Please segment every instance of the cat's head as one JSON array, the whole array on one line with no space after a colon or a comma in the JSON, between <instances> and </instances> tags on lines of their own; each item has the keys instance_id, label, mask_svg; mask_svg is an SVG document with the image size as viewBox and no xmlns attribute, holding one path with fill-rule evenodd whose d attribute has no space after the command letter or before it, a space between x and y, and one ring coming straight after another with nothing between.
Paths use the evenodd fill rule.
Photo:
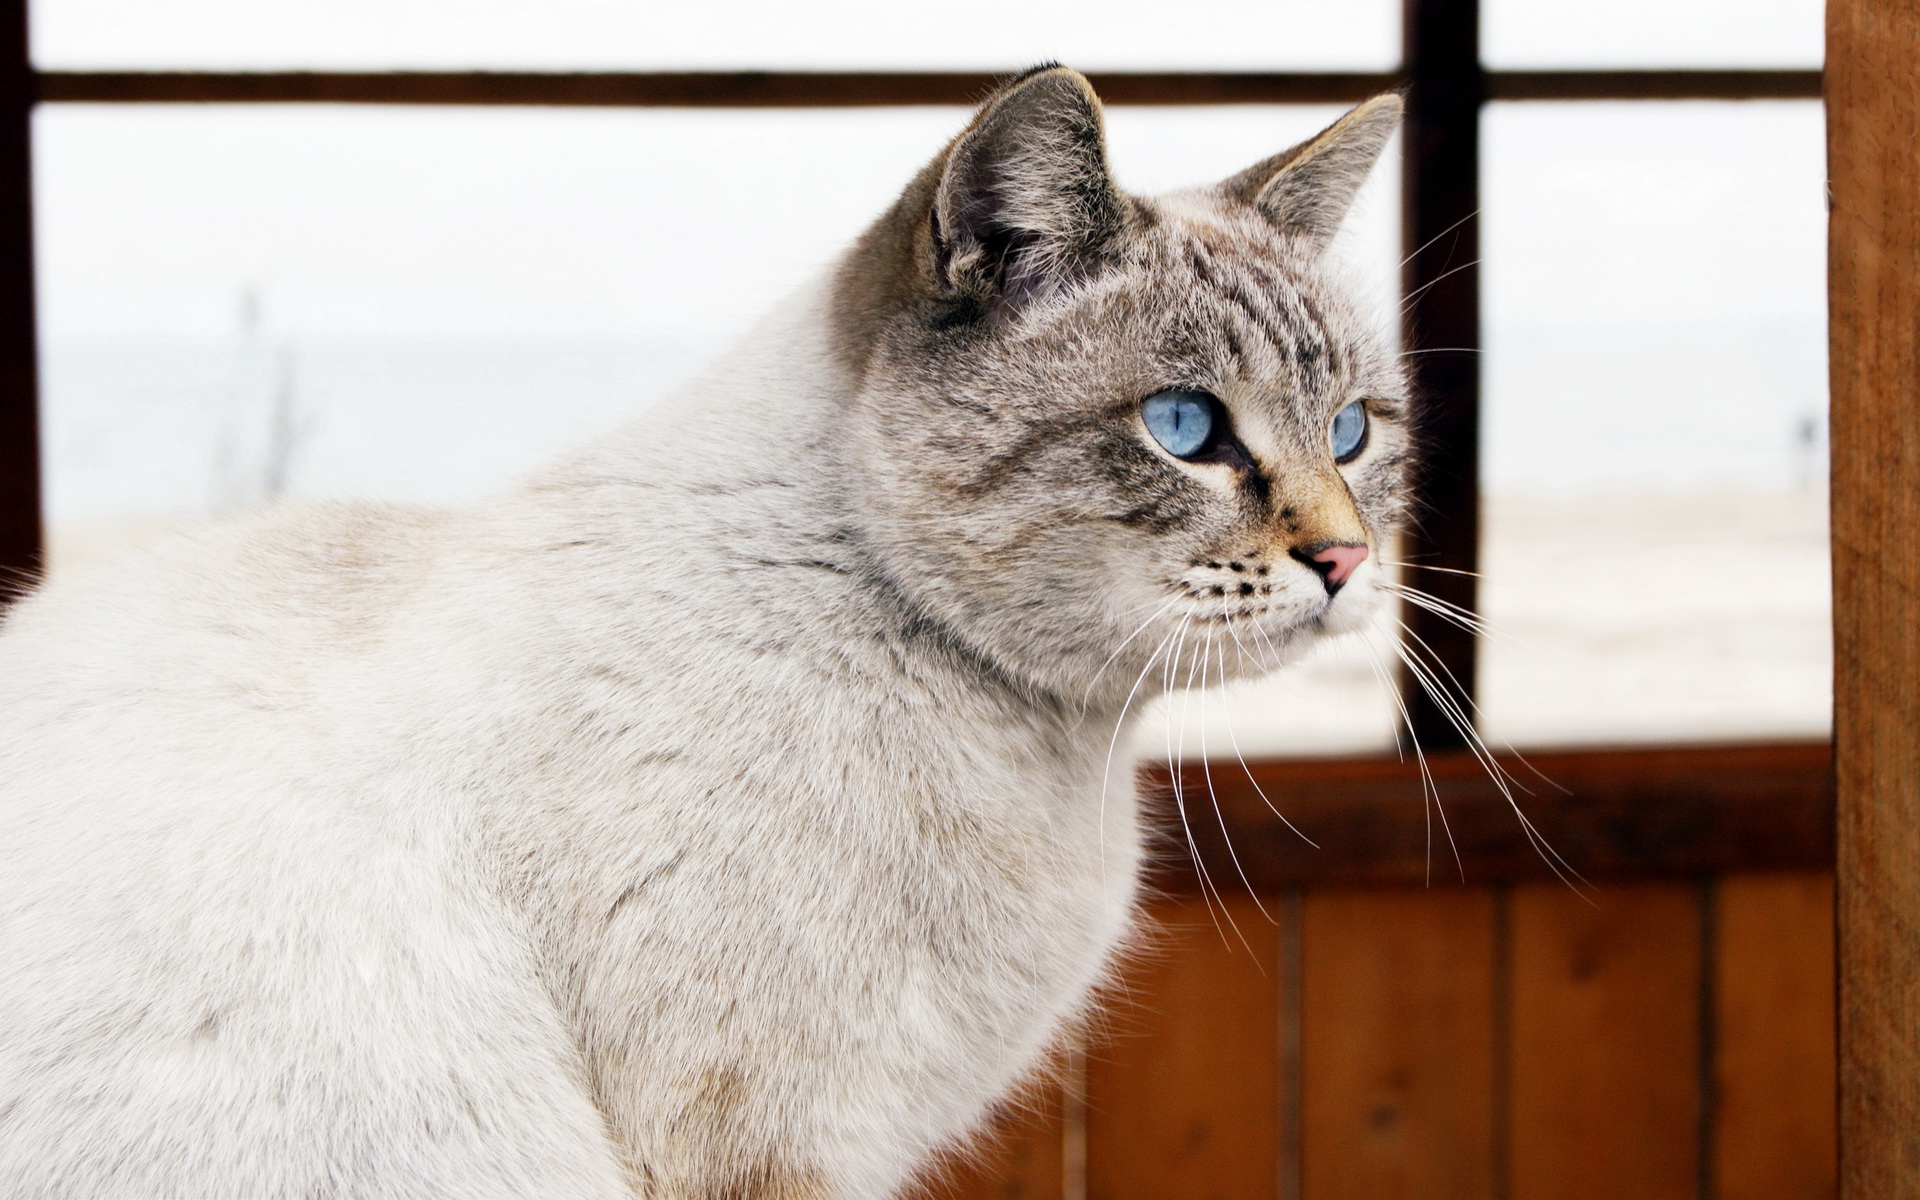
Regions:
<instances>
[{"instance_id":1,"label":"cat's head","mask_svg":"<svg viewBox=\"0 0 1920 1200\"><path fill-rule=\"evenodd\" d=\"M1402 515L1411 442L1406 381L1373 322L1361 316L1326 253L1340 222L1400 118L1397 95L1368 100L1316 137L1215 185L1148 199L1122 193L1109 173L1099 102L1082 75L1053 66L1029 73L1003 89L917 178L847 258L836 278L832 314L837 352L859 382L847 412L850 481L864 538L913 601L1011 674L1057 695L1124 695L1154 653L1185 645L1180 675L1191 675L1206 644L1208 680L1257 671L1325 634L1359 628L1379 601L1382 542Z\"/></svg>"}]
</instances>

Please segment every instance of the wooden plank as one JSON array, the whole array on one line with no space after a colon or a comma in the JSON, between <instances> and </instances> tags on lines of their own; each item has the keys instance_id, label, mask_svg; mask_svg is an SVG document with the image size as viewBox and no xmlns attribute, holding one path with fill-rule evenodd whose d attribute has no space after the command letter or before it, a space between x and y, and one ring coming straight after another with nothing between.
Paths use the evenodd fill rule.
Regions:
<instances>
[{"instance_id":1,"label":"wooden plank","mask_svg":"<svg viewBox=\"0 0 1920 1200\"><path fill-rule=\"evenodd\" d=\"M38 418L38 386L31 174L31 121L33 74L28 55L26 0L6 0L0 7L0 604L38 575L42 560L42 524Z\"/></svg>"},{"instance_id":2,"label":"wooden plank","mask_svg":"<svg viewBox=\"0 0 1920 1200\"><path fill-rule=\"evenodd\" d=\"M1248 899L1230 897L1211 912L1200 899L1164 903L1153 912L1165 932L1160 946L1131 969L1106 1010L1110 1036L1097 1040L1087 1056L1087 1196L1092 1200L1258 1200L1278 1196L1280 1168L1280 934Z\"/></svg>"},{"instance_id":3,"label":"wooden plank","mask_svg":"<svg viewBox=\"0 0 1920 1200\"><path fill-rule=\"evenodd\" d=\"M1404 0L1403 41L1408 80L1402 171L1402 342L1410 353L1404 361L1421 402L1421 464L1413 507L1421 516L1402 535L1401 560L1416 566L1407 582L1461 610L1475 612L1479 537L1480 288L1478 283L1479 131L1484 82L1479 60L1479 0ZM1420 744L1439 751L1467 744L1449 709L1470 723L1477 659L1477 635L1421 607L1403 603L1400 618L1408 627L1407 652L1430 660L1424 687L1403 667L1399 688L1413 734ZM1443 702L1430 697L1428 688L1442 692Z\"/></svg>"},{"instance_id":4,"label":"wooden plank","mask_svg":"<svg viewBox=\"0 0 1920 1200\"><path fill-rule=\"evenodd\" d=\"M1512 897L1511 1188L1513 1200L1695 1200L1699 1184L1701 921L1698 888L1675 884L1644 884L1606 889L1592 902L1561 885L1539 884L1516 888Z\"/></svg>"},{"instance_id":5,"label":"wooden plank","mask_svg":"<svg viewBox=\"0 0 1920 1200\"><path fill-rule=\"evenodd\" d=\"M1064 1183L1066 1098L1058 1070L1032 1083L1000 1107L991 1126L974 1146L942 1163L926 1180L906 1194L908 1200L1067 1200Z\"/></svg>"},{"instance_id":6,"label":"wooden plank","mask_svg":"<svg viewBox=\"0 0 1920 1200\"><path fill-rule=\"evenodd\" d=\"M1717 884L1715 952L1715 1031L1713 1174L1716 1200L1825 1200L1836 1193L1833 968L1833 881L1827 874L1796 873L1731 877Z\"/></svg>"},{"instance_id":7,"label":"wooden plank","mask_svg":"<svg viewBox=\"0 0 1920 1200\"><path fill-rule=\"evenodd\" d=\"M1703 876L1732 871L1831 868L1833 839L1831 758L1824 743L1781 744L1545 753L1501 760L1505 769L1534 792L1515 796L1545 838L1573 868L1594 879ZM1227 832L1212 819L1192 822L1192 836L1209 868L1233 876L1225 839L1229 838L1255 889L1265 894L1291 887L1401 885L1452 881L1479 884L1552 878L1552 869L1483 767L1470 754L1430 755L1429 763L1462 864L1457 868L1439 817L1424 802L1417 764L1381 758L1255 762L1247 773L1236 764L1215 766L1209 771ZM1161 886L1190 892L1198 886L1185 855L1170 855ZM1188 795L1204 795L1210 780L1195 766L1183 775ZM1167 775L1159 769L1146 772L1146 786L1167 805ZM1319 846L1309 846L1273 816L1268 800Z\"/></svg>"},{"instance_id":8,"label":"wooden plank","mask_svg":"<svg viewBox=\"0 0 1920 1200\"><path fill-rule=\"evenodd\" d=\"M1822 92L1822 73L1818 70L1734 70L1491 71L1487 76L1487 99L1505 101L1820 99Z\"/></svg>"},{"instance_id":9,"label":"wooden plank","mask_svg":"<svg viewBox=\"0 0 1920 1200\"><path fill-rule=\"evenodd\" d=\"M532 72L490 71L314 72L48 71L40 74L39 97L52 102L317 103L739 108L934 105L970 106L983 100L1018 67L1006 72ZM1107 104L1177 105L1351 103L1396 86L1398 77L1383 73L1199 73L1093 72L1088 77Z\"/></svg>"},{"instance_id":10,"label":"wooden plank","mask_svg":"<svg viewBox=\"0 0 1920 1200\"><path fill-rule=\"evenodd\" d=\"M990 72L563 72L471 71L325 72L101 71L41 71L37 94L42 101L97 103L322 103L577 106L764 107L826 107L904 105L968 105L979 101L1005 74ZM1504 101L1819 98L1821 72L1785 70L1629 70L1625 71L1515 71L1485 73L1487 97ZM1090 76L1105 101L1113 104L1350 103L1407 83L1405 76L1383 72L1186 73L1095 72Z\"/></svg>"},{"instance_id":11,"label":"wooden plank","mask_svg":"<svg viewBox=\"0 0 1920 1200\"><path fill-rule=\"evenodd\" d=\"M1304 1200L1426 1200L1484 1200L1493 1187L1495 904L1491 890L1395 890L1310 892L1304 899L1303 932Z\"/></svg>"},{"instance_id":12,"label":"wooden plank","mask_svg":"<svg viewBox=\"0 0 1920 1200\"><path fill-rule=\"evenodd\" d=\"M1835 593L1835 722L1838 786L1839 1079L1842 1195L1857 1200L1920 1196L1920 736L1920 382L1920 11L1911 0L1829 0L1826 50L1830 218L1829 251L1833 574Z\"/></svg>"}]
</instances>

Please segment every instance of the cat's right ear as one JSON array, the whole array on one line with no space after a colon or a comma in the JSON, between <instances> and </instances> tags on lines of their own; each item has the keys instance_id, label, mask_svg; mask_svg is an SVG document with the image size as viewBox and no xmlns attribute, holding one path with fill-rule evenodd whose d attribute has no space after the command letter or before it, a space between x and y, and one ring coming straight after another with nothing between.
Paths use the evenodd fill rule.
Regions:
<instances>
[{"instance_id":1,"label":"cat's right ear","mask_svg":"<svg viewBox=\"0 0 1920 1200\"><path fill-rule=\"evenodd\" d=\"M1401 121L1404 105L1400 95L1388 92L1360 104L1318 135L1227 180L1220 188L1230 197L1253 205L1281 230L1297 236L1316 249L1323 249L1332 241L1360 189Z\"/></svg>"},{"instance_id":2,"label":"cat's right ear","mask_svg":"<svg viewBox=\"0 0 1920 1200\"><path fill-rule=\"evenodd\" d=\"M930 214L935 283L948 295L1016 305L1063 288L1090 272L1125 225L1126 201L1108 171L1101 107L1085 77L1067 68L1046 67L1020 78L991 100L948 149Z\"/></svg>"}]
</instances>

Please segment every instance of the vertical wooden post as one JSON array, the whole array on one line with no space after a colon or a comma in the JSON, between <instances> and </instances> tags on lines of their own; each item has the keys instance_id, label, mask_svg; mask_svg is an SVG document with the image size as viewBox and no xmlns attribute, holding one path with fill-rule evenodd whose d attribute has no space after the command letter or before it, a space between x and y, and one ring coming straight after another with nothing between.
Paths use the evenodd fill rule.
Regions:
<instances>
[{"instance_id":1,"label":"vertical wooden post","mask_svg":"<svg viewBox=\"0 0 1920 1200\"><path fill-rule=\"evenodd\" d=\"M1920 1197L1920 11L1911 0L1829 0L1826 78L1830 196L1829 290L1832 405L1832 504L1835 605L1835 743L1837 780L1840 1111L1842 1195L1852 1200Z\"/></svg>"},{"instance_id":2,"label":"vertical wooden post","mask_svg":"<svg viewBox=\"0 0 1920 1200\"><path fill-rule=\"evenodd\" d=\"M1479 113L1485 85L1478 55L1478 0L1405 0L1403 38L1409 84L1403 172L1404 337L1414 381L1426 408L1424 463L1415 522L1402 554L1408 562L1441 571L1413 571L1408 582L1468 611L1475 610L1479 525L1479 445L1480 324L1477 214L1479 206ZM1476 670L1476 636L1422 608L1406 605L1400 617L1445 669L1433 671L1459 713L1470 715ZM1455 747L1466 741L1442 706L1403 672L1401 684L1414 736L1427 749Z\"/></svg>"},{"instance_id":3,"label":"vertical wooden post","mask_svg":"<svg viewBox=\"0 0 1920 1200\"><path fill-rule=\"evenodd\" d=\"M29 55L26 0L0 0L0 604L13 593L17 585L38 575L42 554L41 479L39 457L37 344L35 314L30 140L35 81Z\"/></svg>"}]
</instances>

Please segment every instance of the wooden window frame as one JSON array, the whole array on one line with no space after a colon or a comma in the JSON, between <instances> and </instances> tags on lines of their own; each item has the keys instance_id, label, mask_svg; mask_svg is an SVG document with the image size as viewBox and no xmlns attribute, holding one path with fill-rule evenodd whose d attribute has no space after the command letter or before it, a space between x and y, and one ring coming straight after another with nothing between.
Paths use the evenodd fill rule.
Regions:
<instances>
[{"instance_id":1,"label":"wooden window frame","mask_svg":"<svg viewBox=\"0 0 1920 1200\"><path fill-rule=\"evenodd\" d=\"M1480 344L1478 242L1480 113L1488 101L1820 99L1823 75L1817 70L1487 71L1478 60L1479 0L1404 0L1403 67L1390 73L1093 72L1092 82L1109 105L1345 104L1394 87L1407 93L1402 205L1407 347L1466 351L1411 356L1417 386L1428 401L1430 445L1408 557L1442 569L1425 586L1453 606L1475 612L1480 515L1479 472ZM31 117L41 103L342 103L388 105L769 108L974 104L1002 77L988 72L594 72L430 71L350 72L36 71L29 58L26 0L0 0L0 587L37 578L43 555L31 187ZM1614 846L1582 867L1602 875L1668 873L1737 866L1748 850L1770 865L1827 869L1833 861L1831 770L1825 741L1768 745L1629 749L1567 757L1599 791L1534 817L1557 844ZM1357 771L1376 782L1368 811L1378 837L1357 839L1311 866L1270 866L1257 882L1278 886L1405 875L1404 835L1426 825L1414 768L1367 759L1290 761L1283 774L1301 798L1352 786ZM1475 763L1439 702L1402 680L1411 726L1455 804L1473 805ZM1477 673L1474 635L1422 608L1407 606L1402 619L1435 653L1457 705L1467 712ZM1546 873L1539 855L1519 855L1489 827L1487 838L1463 846L1461 868L1477 883ZM1697 805L1703 796L1726 843L1677 849L1657 815L1675 805ZM1744 803L1715 780L1778 769L1786 808ZM1261 818L1232 800L1235 786L1220 772L1227 830L1242 848L1263 838ZM1255 767L1269 790L1284 786L1278 768ZM1757 822L1744 844L1737 829L1748 818ZM1596 775L1587 767L1601 758L1614 764Z\"/></svg>"}]
</instances>

